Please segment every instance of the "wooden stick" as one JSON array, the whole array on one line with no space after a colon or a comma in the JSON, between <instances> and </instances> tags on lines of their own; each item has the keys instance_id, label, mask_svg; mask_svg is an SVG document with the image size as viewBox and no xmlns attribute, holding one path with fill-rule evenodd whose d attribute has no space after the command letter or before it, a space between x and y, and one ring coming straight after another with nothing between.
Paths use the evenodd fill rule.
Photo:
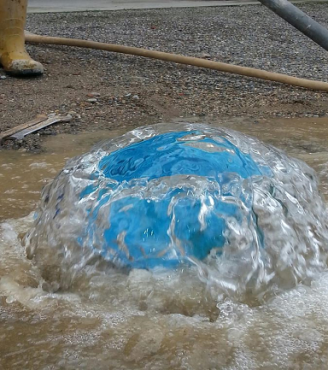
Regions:
<instances>
[{"instance_id":1,"label":"wooden stick","mask_svg":"<svg viewBox=\"0 0 328 370\"><path fill-rule=\"evenodd\" d=\"M18 132L28 128L37 124L47 119L48 117L45 115L38 115L37 117L26 123L19 125L4 132L0 133L0 141L1 141L5 138L15 134Z\"/></svg>"},{"instance_id":2,"label":"wooden stick","mask_svg":"<svg viewBox=\"0 0 328 370\"><path fill-rule=\"evenodd\" d=\"M55 115L49 117L37 124L20 131L9 137L12 138L19 140L22 140L25 136L40 130L49 126L55 123L64 122L70 122L73 116L69 115L64 116L62 115Z\"/></svg>"}]
</instances>

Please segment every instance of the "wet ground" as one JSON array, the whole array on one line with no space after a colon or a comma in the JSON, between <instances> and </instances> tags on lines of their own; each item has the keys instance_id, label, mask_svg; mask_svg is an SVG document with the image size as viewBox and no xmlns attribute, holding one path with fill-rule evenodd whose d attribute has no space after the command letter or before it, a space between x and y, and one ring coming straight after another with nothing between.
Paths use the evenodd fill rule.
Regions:
<instances>
[{"instance_id":1,"label":"wet ground","mask_svg":"<svg viewBox=\"0 0 328 370\"><path fill-rule=\"evenodd\" d=\"M181 120L219 124L257 137L305 161L317 171L323 196L328 200L328 142L327 95L239 77L110 54L55 47L28 47L33 55L46 66L46 74L41 80L16 80L8 77L0 79L0 131L27 121L40 113L60 112L73 114L74 120L69 124L58 124L20 142L4 141L4 147L20 149L16 151L0 150L0 261L0 369L59 369L222 369L226 370L325 369L328 358L328 273L317 275L311 285L303 285L257 304L250 296L241 302L232 299L218 300L193 270L154 275L145 271L133 271L128 276L115 271L108 275L88 270L69 290L53 293L46 292L39 268L26 257L22 241L23 235L32 227L33 215L27 216L36 209L42 187L56 175L68 158L87 151L94 143L120 134L135 126L163 121ZM28 21L29 30L39 33L85 38L168 51L324 80L327 74L326 53L262 7L255 6L250 8L190 9L132 11L111 13L84 13L77 15L31 15ZM323 24L327 23L326 4L302 7ZM37 149L41 154L29 153Z\"/></svg>"},{"instance_id":2,"label":"wet ground","mask_svg":"<svg viewBox=\"0 0 328 370\"><path fill-rule=\"evenodd\" d=\"M323 273L314 280L311 286L301 286L255 306L250 302L238 302L227 299L223 302L217 302L190 270L181 274L165 273L155 276L145 271L135 271L126 276L114 272L110 275L88 274L68 291L54 294L44 292L40 287L41 282L38 268L26 259L20 238L31 227L32 217L24 217L34 210L40 196L39 191L47 180L53 178L69 157L87 151L96 141L118 135L121 131L111 133L107 131L95 134L57 136L48 138L45 143L46 151L40 155L9 151L0 152L0 189L3 194L0 203L0 249L0 368L5 369L107 369L276 369L325 369L328 358L328 275ZM300 158L317 170L324 196L328 200L328 122L326 118L296 119L279 119L255 121L241 118L227 120L225 126L250 134L287 151L290 155Z\"/></svg>"}]
</instances>

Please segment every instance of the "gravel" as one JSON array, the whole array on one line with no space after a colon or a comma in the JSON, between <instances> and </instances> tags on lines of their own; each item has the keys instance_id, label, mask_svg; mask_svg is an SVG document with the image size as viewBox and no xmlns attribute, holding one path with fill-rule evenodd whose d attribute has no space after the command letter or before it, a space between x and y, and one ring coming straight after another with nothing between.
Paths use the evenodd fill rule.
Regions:
<instances>
[{"instance_id":1,"label":"gravel","mask_svg":"<svg viewBox=\"0 0 328 370\"><path fill-rule=\"evenodd\" d=\"M43 45L39 46L28 46L31 55L44 64L46 70L43 78L29 79L4 78L4 73L0 69L0 132L25 122L41 113L70 113L75 117L70 123L58 124L18 142L7 140L2 144L4 148L25 148L29 150L41 150L43 136L66 132L74 134L81 132L132 127L180 118L223 123L234 117L244 117L250 120L279 117L319 117L328 115L328 94L218 72L100 51ZM40 34L78 38L142 47L263 69L317 80L328 81L328 53L260 4L240 7L196 8L77 13L35 14L29 15L27 25L29 31ZM299 7L328 29L328 3L303 5Z\"/></svg>"}]
</instances>

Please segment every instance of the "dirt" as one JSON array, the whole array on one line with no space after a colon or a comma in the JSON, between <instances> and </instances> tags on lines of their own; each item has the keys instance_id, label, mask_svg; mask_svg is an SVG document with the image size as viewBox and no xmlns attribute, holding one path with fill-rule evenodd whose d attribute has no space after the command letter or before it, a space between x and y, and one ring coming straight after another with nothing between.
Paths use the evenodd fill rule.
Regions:
<instances>
[{"instance_id":1,"label":"dirt","mask_svg":"<svg viewBox=\"0 0 328 370\"><path fill-rule=\"evenodd\" d=\"M134 57L96 51L44 45L27 47L31 55L45 65L45 73L43 77L31 79L18 79L7 76L0 69L0 132L26 122L41 113L69 113L74 117L70 123L60 123L31 135L21 141L3 140L2 148L41 151L43 138L49 135L124 129L180 118L225 124L232 117L243 117L252 122L265 118L325 117L328 113L328 94L206 70ZM172 52L258 68L305 77L324 80L328 73L327 53L262 6L248 6L237 8L215 8L140 10L67 14L35 14L28 17L28 30L37 33L97 40ZM328 4L312 4L302 6L308 13L324 25L328 22Z\"/></svg>"}]
</instances>

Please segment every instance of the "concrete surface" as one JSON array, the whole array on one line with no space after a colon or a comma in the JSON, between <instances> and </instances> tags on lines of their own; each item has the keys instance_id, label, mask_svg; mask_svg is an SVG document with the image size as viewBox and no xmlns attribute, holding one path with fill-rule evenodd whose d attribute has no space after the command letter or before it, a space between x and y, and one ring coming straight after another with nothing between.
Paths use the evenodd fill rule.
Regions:
<instances>
[{"instance_id":1,"label":"concrete surface","mask_svg":"<svg viewBox=\"0 0 328 370\"><path fill-rule=\"evenodd\" d=\"M135 9L160 8L183 7L222 6L248 4L256 4L259 2L252 0L251 1L245 0L225 0L221 1L209 0L54 0L29 0L29 4L28 13L60 12L85 11L104 10Z\"/></svg>"},{"instance_id":2,"label":"concrete surface","mask_svg":"<svg viewBox=\"0 0 328 370\"><path fill-rule=\"evenodd\" d=\"M239 6L244 5L259 4L259 2L255 0L223 0L219 1L213 0L29 0L28 13L68 12L85 11L108 10L137 9L168 8L197 7L220 6ZM327 0L296 0L292 3L317 2L327 2Z\"/></svg>"}]
</instances>

